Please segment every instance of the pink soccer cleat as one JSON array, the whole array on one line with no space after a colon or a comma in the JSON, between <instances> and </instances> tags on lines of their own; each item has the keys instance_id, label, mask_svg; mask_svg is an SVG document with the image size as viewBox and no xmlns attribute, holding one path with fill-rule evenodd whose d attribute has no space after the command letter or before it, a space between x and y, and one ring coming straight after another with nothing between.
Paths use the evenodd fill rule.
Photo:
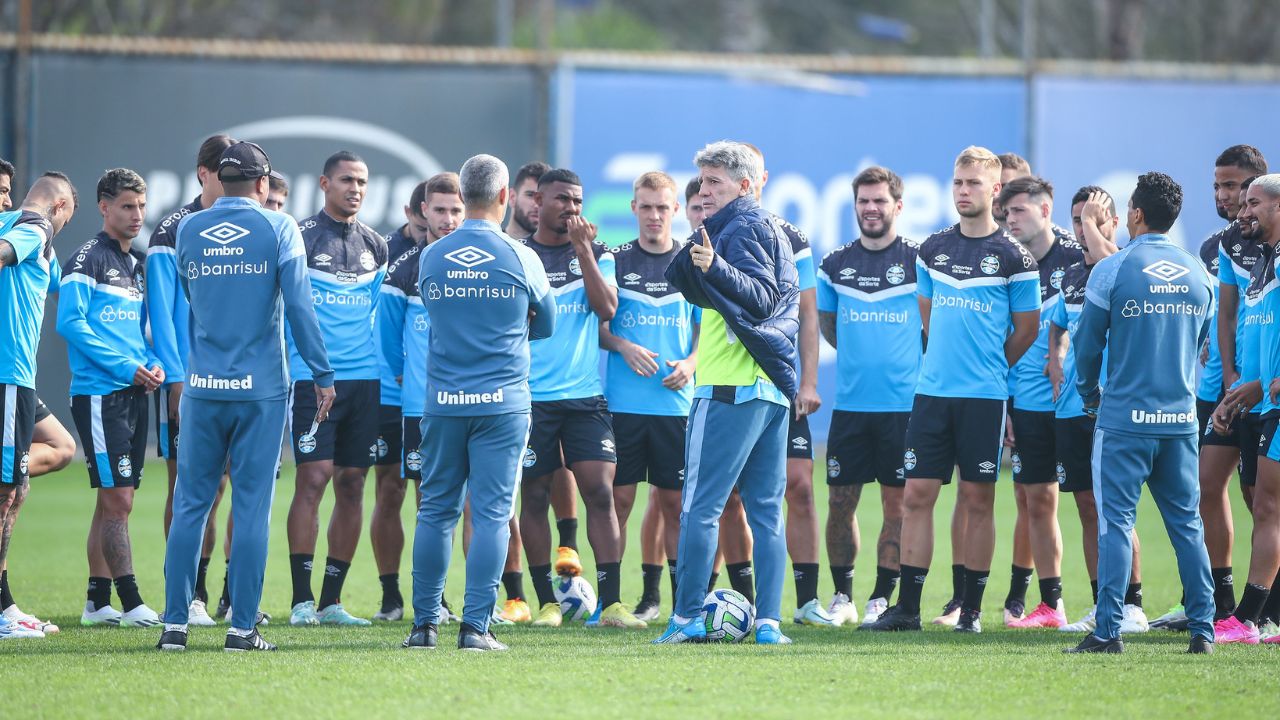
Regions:
<instances>
[{"instance_id":1,"label":"pink soccer cleat","mask_svg":"<svg viewBox=\"0 0 1280 720\"><path fill-rule=\"evenodd\" d=\"M1260 640L1259 631L1252 623L1240 621L1232 615L1216 622L1214 626L1215 636L1215 642L1222 644L1231 643L1240 643L1254 645L1259 644Z\"/></svg>"},{"instance_id":2,"label":"pink soccer cleat","mask_svg":"<svg viewBox=\"0 0 1280 720\"><path fill-rule=\"evenodd\" d=\"M1068 623L1063 602L1060 598L1056 608L1051 607L1042 602L1029 614L1020 619L1013 620L1008 627L1021 629L1032 628L1044 628L1057 629L1064 626Z\"/></svg>"}]
</instances>

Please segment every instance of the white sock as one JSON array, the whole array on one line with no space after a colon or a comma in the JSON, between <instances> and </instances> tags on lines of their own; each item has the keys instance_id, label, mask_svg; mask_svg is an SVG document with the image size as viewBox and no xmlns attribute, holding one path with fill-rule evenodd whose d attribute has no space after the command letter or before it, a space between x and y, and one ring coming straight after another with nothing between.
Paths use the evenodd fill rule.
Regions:
<instances>
[{"instance_id":1,"label":"white sock","mask_svg":"<svg viewBox=\"0 0 1280 720\"><path fill-rule=\"evenodd\" d=\"M678 625L683 625L688 624L692 619L681 616L677 615L673 613L670 619Z\"/></svg>"},{"instance_id":2,"label":"white sock","mask_svg":"<svg viewBox=\"0 0 1280 720\"><path fill-rule=\"evenodd\" d=\"M164 632L177 631L185 633L188 632L188 624L172 624L166 623L164 626Z\"/></svg>"},{"instance_id":3,"label":"white sock","mask_svg":"<svg viewBox=\"0 0 1280 720\"><path fill-rule=\"evenodd\" d=\"M241 629L233 627L228 629L228 635L234 635L240 637L248 637L252 635L254 631L252 628L248 629Z\"/></svg>"},{"instance_id":4,"label":"white sock","mask_svg":"<svg viewBox=\"0 0 1280 720\"><path fill-rule=\"evenodd\" d=\"M780 630L779 625L779 621L774 619L758 619L755 624L756 628L759 628L765 626L771 626L776 630Z\"/></svg>"}]
</instances>

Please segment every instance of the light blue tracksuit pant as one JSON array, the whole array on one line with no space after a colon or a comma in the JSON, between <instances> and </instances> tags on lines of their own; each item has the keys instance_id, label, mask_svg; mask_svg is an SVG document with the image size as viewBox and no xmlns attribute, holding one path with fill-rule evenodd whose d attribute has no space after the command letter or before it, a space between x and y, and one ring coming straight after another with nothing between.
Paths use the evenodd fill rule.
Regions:
<instances>
[{"instance_id":1,"label":"light blue tracksuit pant","mask_svg":"<svg viewBox=\"0 0 1280 720\"><path fill-rule=\"evenodd\" d=\"M184 394L179 403L183 428L179 446L172 521L165 555L166 601L164 617L166 623L186 624L194 589L205 526L229 458L232 491L231 511L234 524L228 578L233 627L244 630L253 629L260 604L268 547L270 514L287 415L287 399L240 402L196 399Z\"/></svg>"},{"instance_id":2,"label":"light blue tracksuit pant","mask_svg":"<svg viewBox=\"0 0 1280 720\"><path fill-rule=\"evenodd\" d=\"M719 518L735 484L739 490L754 539L757 619L780 620L782 591L787 556L782 507L786 484L786 437L790 408L761 399L736 404L698 397L693 401L686 432L686 470L683 491L677 570L676 614L690 619L700 616L718 545Z\"/></svg>"},{"instance_id":3,"label":"light blue tracksuit pant","mask_svg":"<svg viewBox=\"0 0 1280 720\"><path fill-rule=\"evenodd\" d=\"M1146 483L1159 509L1175 552L1185 596L1184 604L1191 634L1213 639L1213 585L1199 508L1197 436L1169 437L1146 437L1099 429L1095 433L1092 459L1095 496L1099 517L1098 595L1095 636L1104 639L1117 638L1122 617L1123 600L1130 577L1132 558L1132 536L1142 485Z\"/></svg>"},{"instance_id":4,"label":"light blue tracksuit pant","mask_svg":"<svg viewBox=\"0 0 1280 720\"><path fill-rule=\"evenodd\" d=\"M506 558L518 481L522 471L521 459L529 437L531 417L528 413L466 417L424 416L421 421L422 493L413 546L413 604L416 624L437 623L452 550L454 531L461 516L465 498L470 497L473 534L467 558L463 621L485 633L498 597L498 587Z\"/></svg>"}]
</instances>

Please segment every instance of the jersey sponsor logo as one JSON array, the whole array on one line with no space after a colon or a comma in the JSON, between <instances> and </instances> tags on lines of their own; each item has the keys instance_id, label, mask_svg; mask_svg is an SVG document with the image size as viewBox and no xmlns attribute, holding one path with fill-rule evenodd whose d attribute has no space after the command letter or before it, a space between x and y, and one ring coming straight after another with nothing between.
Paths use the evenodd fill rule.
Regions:
<instances>
[{"instance_id":1,"label":"jersey sponsor logo","mask_svg":"<svg viewBox=\"0 0 1280 720\"><path fill-rule=\"evenodd\" d=\"M1134 408L1131 412L1131 421L1135 424L1183 424L1199 421L1194 410L1183 412L1146 411Z\"/></svg>"},{"instance_id":2,"label":"jersey sponsor logo","mask_svg":"<svg viewBox=\"0 0 1280 720\"><path fill-rule=\"evenodd\" d=\"M437 391L436 398L437 404L444 405L501 404L504 399L504 390L500 388L493 392L468 392L460 390L455 392L443 391Z\"/></svg>"},{"instance_id":3,"label":"jersey sponsor logo","mask_svg":"<svg viewBox=\"0 0 1280 720\"><path fill-rule=\"evenodd\" d=\"M999 271L1000 267L999 259L993 255L988 255L981 260L980 265L982 272L988 275L994 275Z\"/></svg>"},{"instance_id":4,"label":"jersey sponsor logo","mask_svg":"<svg viewBox=\"0 0 1280 720\"><path fill-rule=\"evenodd\" d=\"M433 282L428 285L427 299L433 301L444 299L476 299L481 300L504 299L514 299L516 295L516 288L510 285L504 286L452 286L447 283L441 284ZM468 270L450 271L446 274L476 272ZM481 273L487 277L487 273Z\"/></svg>"},{"instance_id":5,"label":"jersey sponsor logo","mask_svg":"<svg viewBox=\"0 0 1280 720\"><path fill-rule=\"evenodd\" d=\"M913 449L908 449L904 452L903 463L904 470L912 470L916 467L918 460L916 455Z\"/></svg>"},{"instance_id":6,"label":"jersey sponsor logo","mask_svg":"<svg viewBox=\"0 0 1280 720\"><path fill-rule=\"evenodd\" d=\"M861 323L903 324L908 322L909 314L907 310L895 311L876 310L872 311L864 310L860 311L842 307L839 312L839 319L842 324Z\"/></svg>"},{"instance_id":7,"label":"jersey sponsor logo","mask_svg":"<svg viewBox=\"0 0 1280 720\"><path fill-rule=\"evenodd\" d=\"M344 293L338 293L313 287L311 293L313 305L368 306L372 305L372 300L368 295L360 294L349 295Z\"/></svg>"},{"instance_id":8,"label":"jersey sponsor logo","mask_svg":"<svg viewBox=\"0 0 1280 720\"><path fill-rule=\"evenodd\" d=\"M141 316L140 311L121 308L117 308L110 306L103 308L98 317L101 322L108 323L112 323L118 321L125 321L140 322Z\"/></svg>"},{"instance_id":9,"label":"jersey sponsor logo","mask_svg":"<svg viewBox=\"0 0 1280 720\"><path fill-rule=\"evenodd\" d=\"M357 273L349 271L344 271L340 270L333 274L339 282L349 284L354 284L358 282L359 276Z\"/></svg>"},{"instance_id":10,"label":"jersey sponsor logo","mask_svg":"<svg viewBox=\"0 0 1280 720\"><path fill-rule=\"evenodd\" d=\"M886 270L886 280L893 285L898 285L904 282L906 274L904 267L900 264L895 264Z\"/></svg>"},{"instance_id":11,"label":"jersey sponsor logo","mask_svg":"<svg viewBox=\"0 0 1280 720\"><path fill-rule=\"evenodd\" d=\"M990 313L993 309L993 305L992 301L981 301L971 298L952 295L935 295L932 302L933 308L949 308L953 307L983 313Z\"/></svg>"},{"instance_id":12,"label":"jersey sponsor logo","mask_svg":"<svg viewBox=\"0 0 1280 720\"><path fill-rule=\"evenodd\" d=\"M130 459L127 455L118 460L116 468L119 475L124 478L130 478L133 473L132 464Z\"/></svg>"},{"instance_id":13,"label":"jersey sponsor logo","mask_svg":"<svg viewBox=\"0 0 1280 720\"><path fill-rule=\"evenodd\" d=\"M411 471L417 472L421 470L422 466L422 456L420 452L416 450L412 450L405 455L405 466Z\"/></svg>"},{"instance_id":14,"label":"jersey sponsor logo","mask_svg":"<svg viewBox=\"0 0 1280 720\"><path fill-rule=\"evenodd\" d=\"M219 276L250 275L267 275L267 260L255 263L245 262L238 262L223 264L209 264L189 262L187 270L188 280L195 280L202 277Z\"/></svg>"},{"instance_id":15,"label":"jersey sponsor logo","mask_svg":"<svg viewBox=\"0 0 1280 720\"><path fill-rule=\"evenodd\" d=\"M314 257L314 264L318 267L322 266L326 267L331 266L332 256L322 253Z\"/></svg>"},{"instance_id":16,"label":"jersey sponsor logo","mask_svg":"<svg viewBox=\"0 0 1280 720\"><path fill-rule=\"evenodd\" d=\"M527 447L523 454L522 461L522 466L525 468L532 468L537 462L537 456L535 451L531 448Z\"/></svg>"},{"instance_id":17,"label":"jersey sponsor logo","mask_svg":"<svg viewBox=\"0 0 1280 720\"><path fill-rule=\"evenodd\" d=\"M1143 272L1165 283L1169 283L1190 273L1189 269L1181 265L1166 260L1162 259L1143 268Z\"/></svg>"},{"instance_id":18,"label":"jersey sponsor logo","mask_svg":"<svg viewBox=\"0 0 1280 720\"><path fill-rule=\"evenodd\" d=\"M622 314L619 323L621 328L629 329L639 326L685 328L689 323L689 318L683 315L677 316L670 316L654 314L638 313L627 311Z\"/></svg>"},{"instance_id":19,"label":"jersey sponsor logo","mask_svg":"<svg viewBox=\"0 0 1280 720\"><path fill-rule=\"evenodd\" d=\"M248 374L241 378L227 378L208 375L201 376L193 373L188 378L188 387L216 390L253 390L253 374Z\"/></svg>"},{"instance_id":20,"label":"jersey sponsor logo","mask_svg":"<svg viewBox=\"0 0 1280 720\"><path fill-rule=\"evenodd\" d=\"M1022 263L1025 268L1030 268L1033 263L1033 259L1028 253L1027 255L1024 250L1022 257Z\"/></svg>"},{"instance_id":21,"label":"jersey sponsor logo","mask_svg":"<svg viewBox=\"0 0 1280 720\"><path fill-rule=\"evenodd\" d=\"M841 472L841 467L837 458L833 457L829 457L827 460L827 474L829 478L838 478Z\"/></svg>"},{"instance_id":22,"label":"jersey sponsor logo","mask_svg":"<svg viewBox=\"0 0 1280 720\"><path fill-rule=\"evenodd\" d=\"M1121 317L1130 319L1139 317L1145 314L1154 314L1200 316L1206 312L1206 306L1185 302L1154 302L1143 299L1140 304L1136 299L1129 299L1121 309Z\"/></svg>"},{"instance_id":23,"label":"jersey sponsor logo","mask_svg":"<svg viewBox=\"0 0 1280 720\"><path fill-rule=\"evenodd\" d=\"M557 311L559 315L574 314L584 314L592 312L588 304L575 302L576 303L557 303Z\"/></svg>"},{"instance_id":24,"label":"jersey sponsor logo","mask_svg":"<svg viewBox=\"0 0 1280 720\"><path fill-rule=\"evenodd\" d=\"M418 332L426 332L429 327L425 316L420 314L414 317L412 325L413 329Z\"/></svg>"}]
</instances>

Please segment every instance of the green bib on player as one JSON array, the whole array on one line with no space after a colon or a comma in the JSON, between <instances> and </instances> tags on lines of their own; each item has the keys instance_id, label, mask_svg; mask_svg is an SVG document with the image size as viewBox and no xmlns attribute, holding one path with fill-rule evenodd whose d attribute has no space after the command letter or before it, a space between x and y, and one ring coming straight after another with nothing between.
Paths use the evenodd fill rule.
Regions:
<instances>
[{"instance_id":1,"label":"green bib on player","mask_svg":"<svg viewBox=\"0 0 1280 720\"><path fill-rule=\"evenodd\" d=\"M715 385L749 387L761 380L772 385L766 374L725 323L721 314L711 309L704 309L700 333L698 366L695 381L695 386L711 386Z\"/></svg>"}]
</instances>

